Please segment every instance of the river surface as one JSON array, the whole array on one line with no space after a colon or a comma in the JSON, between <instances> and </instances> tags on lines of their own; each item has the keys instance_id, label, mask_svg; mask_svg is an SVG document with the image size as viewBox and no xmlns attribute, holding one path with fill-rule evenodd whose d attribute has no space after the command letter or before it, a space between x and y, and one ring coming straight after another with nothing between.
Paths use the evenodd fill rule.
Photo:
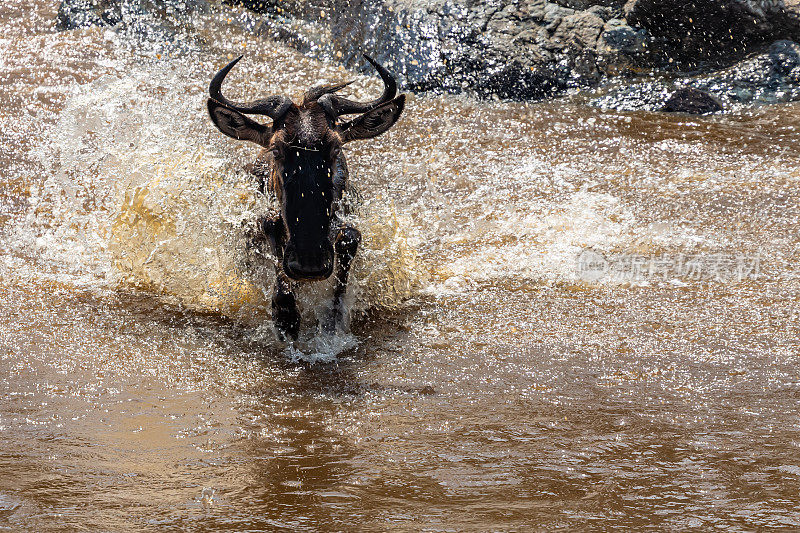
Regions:
<instances>
[{"instance_id":1,"label":"river surface","mask_svg":"<svg viewBox=\"0 0 800 533\"><path fill-rule=\"evenodd\" d=\"M253 220L269 206L244 169L257 149L222 137L205 116L205 91L212 74L233 56L247 54L226 83L227 95L242 98L279 92L297 98L312 84L355 78L351 94L365 99L381 90L377 78L352 72L242 31L235 11L225 10L184 22L162 18L123 27L55 31L56 2L5 0L0 12L0 531L484 531L657 529L670 531L800 529L800 269L800 103L748 108L704 118L596 109L584 94L533 104L477 101L465 96L410 96L404 116L387 135L346 146L353 181L362 198L353 217L364 235L349 296L353 333L325 338L314 331L314 313L325 306L325 283L303 290L304 332L296 345L282 345L272 333L268 303L272 282L268 260L247 246Z\"/></svg>"}]
</instances>

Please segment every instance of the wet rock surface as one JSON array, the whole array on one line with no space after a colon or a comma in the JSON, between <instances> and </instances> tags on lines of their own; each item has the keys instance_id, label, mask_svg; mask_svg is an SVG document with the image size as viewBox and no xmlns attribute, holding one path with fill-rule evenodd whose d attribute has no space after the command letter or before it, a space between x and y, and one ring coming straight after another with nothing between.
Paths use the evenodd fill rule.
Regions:
<instances>
[{"instance_id":1,"label":"wet rock surface","mask_svg":"<svg viewBox=\"0 0 800 533\"><path fill-rule=\"evenodd\" d=\"M250 9L251 14L242 18L243 24L257 34L289 43L302 51L333 58L353 67L363 66L362 53L370 54L398 74L408 89L459 92L466 90L480 96L496 95L502 98L535 99L557 94L569 88L595 85L608 74L630 73L644 55L648 38L646 30L629 27L621 17L623 2L616 0L560 0L556 2L529 0L514 2L459 0L428 0L421 2L402 0L367 1L359 0L323 0L312 4L300 1L232 0L223 4ZM179 12L196 8L203 1L137 0L63 0L59 15L60 27L66 29L94 24L115 24L126 10L171 9Z\"/></svg>"},{"instance_id":2,"label":"wet rock surface","mask_svg":"<svg viewBox=\"0 0 800 533\"><path fill-rule=\"evenodd\" d=\"M354 67L362 64L360 53L367 52L392 66L411 89L456 92L466 89L481 96L496 95L504 98L533 99L557 94L571 88L595 86L612 76L634 77L653 70L679 74L686 71L710 71L731 65L781 39L800 40L800 0L628 0L535 0L505 1L447 0L403 1L326 0L323 4L244 0L236 2L262 14L261 31L283 39L294 33L294 42L303 43L309 52L317 49ZM297 18L314 23L324 37L307 34L308 25L290 29L285 20ZM747 65L750 70L758 71L758 65ZM764 71L755 77L770 77Z\"/></svg>"},{"instance_id":3,"label":"wet rock surface","mask_svg":"<svg viewBox=\"0 0 800 533\"><path fill-rule=\"evenodd\" d=\"M109 0L66 0L60 5L57 17L57 24L59 29L66 30L90 26L116 25L121 19L121 5L113 3Z\"/></svg>"},{"instance_id":4,"label":"wet rock surface","mask_svg":"<svg viewBox=\"0 0 800 533\"><path fill-rule=\"evenodd\" d=\"M690 84L724 100L768 102L793 99L797 84L775 49L736 64L779 39L800 40L800 0L708 0L687 2L667 0L418 0L322 0L312 3L295 0L63 0L58 19L63 29L95 24L116 24L127 11L183 13L223 5L239 11L239 23L255 34L287 42L303 52L340 61L350 68L365 68L361 53L368 53L396 73L407 90L456 92L515 99L537 99L560 94L572 88L594 87L613 77L636 78L643 73L664 72L680 80L638 83L600 99L600 106L661 109L674 91ZM725 67L729 68L698 79L697 74ZM693 72L693 78L685 78L687 70Z\"/></svg>"},{"instance_id":5,"label":"wet rock surface","mask_svg":"<svg viewBox=\"0 0 800 533\"><path fill-rule=\"evenodd\" d=\"M697 114L707 114L722 111L724 108L723 104L714 96L704 91L690 87L685 87L674 92L667 101L661 111L667 112Z\"/></svg>"},{"instance_id":6,"label":"wet rock surface","mask_svg":"<svg viewBox=\"0 0 800 533\"><path fill-rule=\"evenodd\" d=\"M553 95L573 87L594 86L606 75L627 72L640 63L647 37L645 31L628 27L622 19L622 1L559 1L530 0L515 2L482 2L455 0L434 0L422 2L387 0L380 2L328 0L326 4L312 8L304 3L243 2L246 6L263 14L260 26L263 33L280 38L298 30L287 30L286 14L322 25L326 40L313 35L295 35L294 42L307 42L309 50L315 48L354 67L362 64L361 53L366 52L392 67L412 90L470 91L480 96L496 95L503 98L534 99ZM300 31L309 32L305 24Z\"/></svg>"},{"instance_id":7,"label":"wet rock surface","mask_svg":"<svg viewBox=\"0 0 800 533\"><path fill-rule=\"evenodd\" d=\"M57 15L57 26L61 31L90 26L112 26L120 23L133 16L153 14L163 16L178 16L197 11L208 11L210 7L209 0L62 0Z\"/></svg>"},{"instance_id":8,"label":"wet rock surface","mask_svg":"<svg viewBox=\"0 0 800 533\"><path fill-rule=\"evenodd\" d=\"M785 40L773 43L766 52L742 61L731 67L711 73L672 79L655 79L611 89L603 95L592 100L593 104L603 108L623 110L662 110L675 92L689 88L707 93L720 102L725 108L756 104L770 104L800 100L800 44ZM710 111L694 111L702 113Z\"/></svg>"},{"instance_id":9,"label":"wet rock surface","mask_svg":"<svg viewBox=\"0 0 800 533\"><path fill-rule=\"evenodd\" d=\"M671 59L688 67L698 66L704 62L726 63L742 58L755 48L766 45L778 39L800 40L800 12L797 1L767 0L629 0L624 8L624 15L629 24L646 29L652 37L651 49L657 62Z\"/></svg>"}]
</instances>

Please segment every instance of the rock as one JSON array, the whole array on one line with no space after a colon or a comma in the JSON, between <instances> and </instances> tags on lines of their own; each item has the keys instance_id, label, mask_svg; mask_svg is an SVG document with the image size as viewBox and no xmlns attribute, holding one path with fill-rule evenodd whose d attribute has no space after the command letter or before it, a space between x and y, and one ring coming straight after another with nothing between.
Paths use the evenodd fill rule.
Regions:
<instances>
[{"instance_id":1,"label":"rock","mask_svg":"<svg viewBox=\"0 0 800 533\"><path fill-rule=\"evenodd\" d=\"M668 99L661 110L665 112L674 112L692 114L708 114L721 111L725 108L720 101L712 95L704 91L690 87L686 87L677 90Z\"/></svg>"},{"instance_id":2,"label":"rock","mask_svg":"<svg viewBox=\"0 0 800 533\"><path fill-rule=\"evenodd\" d=\"M57 27L61 30L68 30L83 27L94 26L113 25L118 23L121 19L121 6L112 0L65 0L60 4L57 16Z\"/></svg>"},{"instance_id":3,"label":"rock","mask_svg":"<svg viewBox=\"0 0 800 533\"><path fill-rule=\"evenodd\" d=\"M564 18L575 13L575 10L563 7L553 3L547 2L544 7L543 26L545 30L552 32L558 27L563 19Z\"/></svg>"},{"instance_id":4,"label":"rock","mask_svg":"<svg viewBox=\"0 0 800 533\"><path fill-rule=\"evenodd\" d=\"M592 104L603 108L623 110L659 110L667 107L668 101L676 92L689 87L713 95L720 105L727 109L750 105L761 105L800 100L800 44L784 40L773 43L766 52L744 60L728 68L710 73L684 77L673 80L655 80L631 84L625 87L610 89L603 95L592 100ZM677 104L672 102L670 109Z\"/></svg>"},{"instance_id":5,"label":"rock","mask_svg":"<svg viewBox=\"0 0 800 533\"><path fill-rule=\"evenodd\" d=\"M564 1L514 0L320 0L312 10L309 3L298 0L237 0L263 15L258 24L262 34L293 43L305 52L339 58L349 67L363 67L363 51L389 65L410 90L468 91L476 95L518 99L537 99L561 93L570 88L595 86L610 69L608 64L620 60L618 71L629 70L632 63L625 50L598 50L606 21L621 13L623 2L619 0ZM327 14L323 21L318 14L321 9ZM322 34L314 34L312 28L322 28ZM293 24L299 19L307 23Z\"/></svg>"},{"instance_id":6,"label":"rock","mask_svg":"<svg viewBox=\"0 0 800 533\"><path fill-rule=\"evenodd\" d=\"M643 29L634 28L626 24L624 20L618 19L611 19L604 25L601 37L601 50L608 52L620 52L630 54L640 54L646 52L649 39L649 35L647 31Z\"/></svg>"},{"instance_id":7,"label":"rock","mask_svg":"<svg viewBox=\"0 0 800 533\"><path fill-rule=\"evenodd\" d=\"M611 7L621 8L625 3L626 0L554 0L554 2L563 6L579 10L587 10L594 6Z\"/></svg>"},{"instance_id":8,"label":"rock","mask_svg":"<svg viewBox=\"0 0 800 533\"><path fill-rule=\"evenodd\" d=\"M774 42L769 50L768 57L770 64L772 78L780 77L784 77L795 83L800 83L800 45L794 42L786 40Z\"/></svg>"},{"instance_id":9,"label":"rock","mask_svg":"<svg viewBox=\"0 0 800 533\"><path fill-rule=\"evenodd\" d=\"M552 40L558 43L563 44L564 48L570 48L574 50L593 49L596 47L598 39L604 27L604 21L596 15L587 11L583 11L575 14L564 17L552 36Z\"/></svg>"},{"instance_id":10,"label":"rock","mask_svg":"<svg viewBox=\"0 0 800 533\"><path fill-rule=\"evenodd\" d=\"M553 95L572 87L594 85L600 80L593 50L585 49L594 46L604 23L600 17L591 13L569 20L556 39L553 34L566 18L578 14L576 10L543 0L521 0L500 3L483 0L378 0L323 0L310 10L306 2L286 0L277 5L247 1L248 7L257 9L262 16L257 23L262 34L292 42L303 51L327 57L338 57L349 67L363 67L361 54L365 52L390 66L410 90L468 91L477 95L519 99L537 99ZM314 35L312 29L322 24L323 34ZM327 13L323 21L319 15L320 9ZM304 20L306 24L292 24L297 19Z\"/></svg>"},{"instance_id":11,"label":"rock","mask_svg":"<svg viewBox=\"0 0 800 533\"><path fill-rule=\"evenodd\" d=\"M210 9L209 0L62 0L57 13L57 26L61 31L90 26L112 26L118 24L128 18L153 14L164 16L173 16L198 11L206 11Z\"/></svg>"},{"instance_id":12,"label":"rock","mask_svg":"<svg viewBox=\"0 0 800 533\"><path fill-rule=\"evenodd\" d=\"M597 5L589 8L586 11L601 18L604 22L609 20L615 16L616 10L609 7Z\"/></svg>"},{"instance_id":13,"label":"rock","mask_svg":"<svg viewBox=\"0 0 800 533\"><path fill-rule=\"evenodd\" d=\"M730 63L738 60L762 46L777 39L800 39L800 12L796 0L787 7L783 0L629 0L623 8L628 25L646 29L656 41L653 50L661 53L660 62L672 61L684 67L695 68L703 62Z\"/></svg>"},{"instance_id":14,"label":"rock","mask_svg":"<svg viewBox=\"0 0 800 533\"><path fill-rule=\"evenodd\" d=\"M518 3L517 15L521 22L536 23L538 28L538 23L540 23L544 20L546 9L548 2L544 0L528 0Z\"/></svg>"},{"instance_id":15,"label":"rock","mask_svg":"<svg viewBox=\"0 0 800 533\"><path fill-rule=\"evenodd\" d=\"M772 44L766 53L757 55L721 71L696 77L700 83L733 104L767 104L800 100L800 43L783 40Z\"/></svg>"},{"instance_id":16,"label":"rock","mask_svg":"<svg viewBox=\"0 0 800 533\"><path fill-rule=\"evenodd\" d=\"M368 53L395 72L406 89L420 91L468 92L481 97L495 96L523 100L550 97L574 88L591 88L611 77L632 75L655 68L675 70L733 63L742 55L775 40L774 35L793 35L800 26L800 0L628 0L489 0L226 0L190 0L63 0L58 12L59 27L66 29L90 25L111 25L141 18L135 25L145 33L152 25L152 13L168 27L183 23L179 15L209 9L212 1L219 10L242 5L251 11L240 10L239 24L258 35L284 41L306 53L329 59L335 58L352 68L365 68L361 53ZM768 90L760 76L769 70L775 87L793 86L792 47L788 45L746 68L759 82L730 81L748 76L721 73L722 90L708 89L713 94L725 93L727 99L794 98L792 90ZM625 104L662 107L668 96L681 87L680 82L661 84L657 98L644 98L649 89L643 86L609 97L621 99Z\"/></svg>"}]
</instances>

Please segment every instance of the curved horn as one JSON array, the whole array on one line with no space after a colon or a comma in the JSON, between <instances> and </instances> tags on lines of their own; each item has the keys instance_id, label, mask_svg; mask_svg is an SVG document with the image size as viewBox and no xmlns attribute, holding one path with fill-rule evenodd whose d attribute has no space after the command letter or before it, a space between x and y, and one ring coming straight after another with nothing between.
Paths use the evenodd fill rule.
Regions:
<instances>
[{"instance_id":1,"label":"curved horn","mask_svg":"<svg viewBox=\"0 0 800 533\"><path fill-rule=\"evenodd\" d=\"M224 105L241 113L264 115L268 116L274 120L278 119L286 113L293 103L288 98L281 96L271 96L267 98L245 103L234 102L227 99L222 95L221 90L222 83L229 72L244 56L240 56L221 69L214 77L210 83L209 90L210 98Z\"/></svg>"},{"instance_id":2,"label":"curved horn","mask_svg":"<svg viewBox=\"0 0 800 533\"><path fill-rule=\"evenodd\" d=\"M318 101L321 106L329 112L336 116L347 114L365 113L375 108L392 100L395 96L397 92L397 83L391 73L369 56L364 53L364 58L377 70L384 84L384 90L381 96L372 102L362 103L350 100L334 94L330 91L327 91L319 97Z\"/></svg>"}]
</instances>

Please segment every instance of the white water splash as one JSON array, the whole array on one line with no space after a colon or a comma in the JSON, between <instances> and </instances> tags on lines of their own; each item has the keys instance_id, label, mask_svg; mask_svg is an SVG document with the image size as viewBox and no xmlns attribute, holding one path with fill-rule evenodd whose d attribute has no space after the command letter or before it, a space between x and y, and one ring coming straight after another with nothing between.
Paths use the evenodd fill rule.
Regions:
<instances>
[{"instance_id":1,"label":"white water splash","mask_svg":"<svg viewBox=\"0 0 800 533\"><path fill-rule=\"evenodd\" d=\"M353 334L339 332L335 334L328 334L315 331L308 331L296 341L288 344L283 352L292 362L305 362L313 364L322 364L334 362L338 355L354 348L358 345L358 340Z\"/></svg>"},{"instance_id":2,"label":"white water splash","mask_svg":"<svg viewBox=\"0 0 800 533\"><path fill-rule=\"evenodd\" d=\"M120 64L122 75L105 76L77 88L36 153L49 175L41 188L32 191L28 216L14 232L13 246L20 252L31 256L61 281L98 287L134 287L158 293L165 300L193 310L218 313L255 324L268 320L274 275L272 263L261 248L254 253L249 241L256 219L273 206L243 169L256 155L258 147L227 140L211 126L204 107L206 82L182 64ZM413 295L420 283L416 255L406 238L407 223L388 206L368 201L353 218L365 236L351 278L348 302L355 313L374 307L394 308ZM307 323L313 322L318 310L328 304L332 290L329 281L303 286L298 295ZM353 345L353 338L341 336L308 341L317 345L302 349L319 360Z\"/></svg>"},{"instance_id":3,"label":"white water splash","mask_svg":"<svg viewBox=\"0 0 800 533\"><path fill-rule=\"evenodd\" d=\"M507 201L495 201L465 227L453 232L444 239L446 245L464 250L454 251L452 262L440 266L434 275L442 282L429 288L434 293L464 292L475 289L475 284L500 282L511 279L542 283L565 282L584 282L576 260L586 250L608 253L620 250L648 254L673 246L696 246L710 244L708 237L670 223L643 223L637 220L631 209L612 194L592 191L586 182L579 189L559 175L565 170L548 168L539 162L528 162L518 166L512 184L522 183L530 190L496 191L496 183L480 187L472 194L468 203L479 204L482 198L494 196L509 197ZM539 190L558 190L558 201L540 199ZM567 174L575 174L575 169L567 169ZM603 279L601 283L611 283L611 279Z\"/></svg>"}]
</instances>

